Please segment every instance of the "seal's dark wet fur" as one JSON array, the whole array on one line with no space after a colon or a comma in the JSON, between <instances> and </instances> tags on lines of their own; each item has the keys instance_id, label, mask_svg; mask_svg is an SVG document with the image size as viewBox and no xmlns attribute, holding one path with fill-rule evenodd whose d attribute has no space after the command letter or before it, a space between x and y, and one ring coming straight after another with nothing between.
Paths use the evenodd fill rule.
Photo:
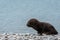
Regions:
<instances>
[{"instance_id":1,"label":"seal's dark wet fur","mask_svg":"<svg viewBox=\"0 0 60 40\"><path fill-rule=\"evenodd\" d=\"M32 27L34 29L38 32L38 34L42 35L43 33L47 35L54 35L58 34L58 33L54 27L54 26L51 25L51 24L44 22L40 22L36 19L30 19L27 23L28 28L29 27Z\"/></svg>"}]
</instances>

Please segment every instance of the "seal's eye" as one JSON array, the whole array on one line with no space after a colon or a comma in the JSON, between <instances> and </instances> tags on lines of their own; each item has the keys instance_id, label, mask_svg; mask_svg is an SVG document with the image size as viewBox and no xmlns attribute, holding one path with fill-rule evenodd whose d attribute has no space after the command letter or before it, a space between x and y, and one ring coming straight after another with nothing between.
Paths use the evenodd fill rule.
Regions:
<instances>
[{"instance_id":1,"label":"seal's eye","mask_svg":"<svg viewBox=\"0 0 60 40\"><path fill-rule=\"evenodd\" d=\"M37 24L33 22L31 22L31 23L29 24L33 26Z\"/></svg>"}]
</instances>

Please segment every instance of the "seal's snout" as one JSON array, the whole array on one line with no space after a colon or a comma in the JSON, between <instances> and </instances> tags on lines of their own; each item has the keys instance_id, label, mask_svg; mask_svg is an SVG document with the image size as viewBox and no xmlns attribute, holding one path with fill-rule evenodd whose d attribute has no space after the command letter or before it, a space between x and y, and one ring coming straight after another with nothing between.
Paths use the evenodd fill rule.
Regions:
<instances>
[{"instance_id":1,"label":"seal's snout","mask_svg":"<svg viewBox=\"0 0 60 40\"><path fill-rule=\"evenodd\" d=\"M29 24L26 25L29 26Z\"/></svg>"},{"instance_id":2,"label":"seal's snout","mask_svg":"<svg viewBox=\"0 0 60 40\"><path fill-rule=\"evenodd\" d=\"M30 26L27 22L27 26L30 27Z\"/></svg>"}]
</instances>

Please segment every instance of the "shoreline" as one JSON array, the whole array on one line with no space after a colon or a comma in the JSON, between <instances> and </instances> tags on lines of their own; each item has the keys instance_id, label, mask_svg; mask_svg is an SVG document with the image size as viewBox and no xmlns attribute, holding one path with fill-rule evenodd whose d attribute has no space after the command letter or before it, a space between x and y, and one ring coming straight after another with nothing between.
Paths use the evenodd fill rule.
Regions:
<instances>
[{"instance_id":1,"label":"shoreline","mask_svg":"<svg viewBox=\"0 0 60 40\"><path fill-rule=\"evenodd\" d=\"M60 40L60 35L53 35L55 36L49 35L39 36L36 34L23 33L16 33L12 34L4 33L5 34L0 34L0 40Z\"/></svg>"}]
</instances>

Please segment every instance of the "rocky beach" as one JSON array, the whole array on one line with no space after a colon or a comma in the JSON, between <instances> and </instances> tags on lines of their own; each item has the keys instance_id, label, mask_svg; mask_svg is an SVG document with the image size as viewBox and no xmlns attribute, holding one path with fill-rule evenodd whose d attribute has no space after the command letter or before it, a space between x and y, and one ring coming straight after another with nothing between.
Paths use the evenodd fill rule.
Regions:
<instances>
[{"instance_id":1,"label":"rocky beach","mask_svg":"<svg viewBox=\"0 0 60 40\"><path fill-rule=\"evenodd\" d=\"M53 35L55 36L50 35L46 35L40 36L36 34L23 33L17 33L13 34L3 33L4 34L0 34L0 40L60 40L60 35Z\"/></svg>"}]
</instances>

